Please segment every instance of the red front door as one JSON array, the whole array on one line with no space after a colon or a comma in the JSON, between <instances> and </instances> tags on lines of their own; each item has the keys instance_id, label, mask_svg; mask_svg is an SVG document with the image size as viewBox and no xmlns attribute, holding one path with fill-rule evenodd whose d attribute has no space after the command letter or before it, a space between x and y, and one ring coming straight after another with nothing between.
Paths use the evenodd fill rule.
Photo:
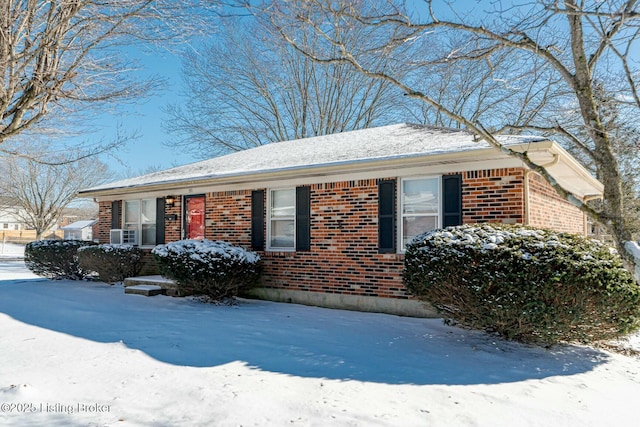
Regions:
<instances>
[{"instance_id":1,"label":"red front door","mask_svg":"<svg viewBox=\"0 0 640 427\"><path fill-rule=\"evenodd\" d=\"M185 211L184 215L185 221L186 239L204 239L205 235L205 196L189 196L185 198Z\"/></svg>"}]
</instances>

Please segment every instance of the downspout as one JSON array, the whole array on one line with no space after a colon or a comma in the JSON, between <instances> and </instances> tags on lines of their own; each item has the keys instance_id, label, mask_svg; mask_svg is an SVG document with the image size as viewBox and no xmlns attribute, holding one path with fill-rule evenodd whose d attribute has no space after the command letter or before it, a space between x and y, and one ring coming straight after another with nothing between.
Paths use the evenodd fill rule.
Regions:
<instances>
[{"instance_id":1,"label":"downspout","mask_svg":"<svg viewBox=\"0 0 640 427\"><path fill-rule=\"evenodd\" d=\"M524 225L530 226L530 195L529 176L532 171L531 169L525 169L524 192L525 207L524 212L525 216ZM545 168L550 167L556 165L559 161L559 154L553 154L553 159L548 163L538 166Z\"/></svg>"}]
</instances>

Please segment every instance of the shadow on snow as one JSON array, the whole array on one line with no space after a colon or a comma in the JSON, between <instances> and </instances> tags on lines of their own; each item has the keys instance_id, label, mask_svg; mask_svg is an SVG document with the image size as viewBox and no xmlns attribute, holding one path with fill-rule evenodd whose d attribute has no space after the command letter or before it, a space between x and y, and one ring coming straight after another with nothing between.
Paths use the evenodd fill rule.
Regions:
<instances>
[{"instance_id":1,"label":"shadow on snow","mask_svg":"<svg viewBox=\"0 0 640 427\"><path fill-rule=\"evenodd\" d=\"M549 351L496 339L481 333L444 326L441 320L407 318L378 314L353 312L262 301L242 300L238 306L217 306L201 303L188 298L148 297L124 294L122 288L95 283L26 279L0 280L0 311L24 323L103 343L123 342L127 347L140 350L160 361L183 366L206 367L241 361L262 370L298 376L398 384L444 384L448 385L495 384L587 372L607 360L607 354L587 347L559 346Z\"/></svg>"}]
</instances>

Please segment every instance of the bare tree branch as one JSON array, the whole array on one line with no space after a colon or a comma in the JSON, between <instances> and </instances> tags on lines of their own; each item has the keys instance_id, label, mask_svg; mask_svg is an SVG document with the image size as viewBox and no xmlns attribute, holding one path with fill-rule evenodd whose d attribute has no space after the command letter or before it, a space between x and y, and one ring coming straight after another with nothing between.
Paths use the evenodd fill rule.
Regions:
<instances>
[{"instance_id":1,"label":"bare tree branch","mask_svg":"<svg viewBox=\"0 0 640 427\"><path fill-rule=\"evenodd\" d=\"M638 42L639 7L636 0L579 1L573 0L537 0L518 5L497 0L491 3L495 9L490 17L468 14L453 10L445 17L446 3L426 1L427 11L407 12L408 3L391 0L383 2L356 1L349 7L337 8L331 0L283 0L250 7L254 14L268 14L284 39L300 53L320 64L348 64L362 75L391 84L404 92L407 97L418 100L461 126L471 130L503 152L510 154L544 177L558 194L604 225L614 237L618 249L624 255L624 242L632 238L625 212L621 168L616 157L616 145L610 126L613 122L604 116L604 99L630 110L625 113L636 117L640 112L638 100L638 63L630 54ZM525 130L544 132L554 131L590 161L604 186L604 201L598 208L572 194L556 182L545 169L533 163L525 153L517 153L501 146L494 136L494 129L517 131ZM425 84L426 76L443 72L451 62L480 71L484 77L509 82L501 93L489 94L484 84L466 86L472 93L458 96L443 96L442 87ZM406 65L404 76L376 66L375 60L382 56ZM354 44L343 35L353 28L361 28L370 35L366 43ZM302 28L313 31L324 44L311 46L294 34ZM450 34L458 34L459 42L446 49L438 49L438 43ZM614 64L625 75L622 81L610 78ZM479 103L473 108L467 103L471 95ZM608 95L601 96L600 84ZM501 57L508 58L500 63L495 59Z\"/></svg>"},{"instance_id":2,"label":"bare tree branch","mask_svg":"<svg viewBox=\"0 0 640 427\"><path fill-rule=\"evenodd\" d=\"M71 0L53 1L31 0L4 0L0 5L0 146L28 130L34 131L40 128L48 116L67 117L105 103L118 103L138 99L158 88L154 79L143 80L131 75L132 66L121 54L121 47L138 43L168 41L182 33L192 35L199 27L201 19L191 13L200 6L200 12L213 6L197 0L123 0L113 1Z\"/></svg>"},{"instance_id":3,"label":"bare tree branch","mask_svg":"<svg viewBox=\"0 0 640 427\"><path fill-rule=\"evenodd\" d=\"M184 105L170 105L164 110L170 117L163 126L179 139L170 141L171 146L179 145L193 151L202 157L238 150L274 142L368 127L376 123L384 124L392 112L392 105L400 98L396 91L391 92L389 83L369 79L355 72L345 64L323 67L300 54L282 41L266 21L256 18L248 22L233 20L220 29L215 41L194 52L190 52L184 56L183 74L187 89L184 97L189 101ZM312 45L316 35L299 32L295 35ZM353 39L363 36L352 34Z\"/></svg>"}]
</instances>

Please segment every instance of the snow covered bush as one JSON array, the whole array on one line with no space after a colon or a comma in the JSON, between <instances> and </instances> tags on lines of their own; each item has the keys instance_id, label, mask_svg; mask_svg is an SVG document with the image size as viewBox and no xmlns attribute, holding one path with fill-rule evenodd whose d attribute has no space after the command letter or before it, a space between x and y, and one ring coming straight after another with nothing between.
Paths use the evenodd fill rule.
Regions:
<instances>
[{"instance_id":1,"label":"snow covered bush","mask_svg":"<svg viewBox=\"0 0 640 427\"><path fill-rule=\"evenodd\" d=\"M142 258L143 254L142 250L131 245L120 245L102 244L97 246L86 246L78 249L78 257L80 265L86 270L90 270L97 273L101 281L108 283L121 282L126 278L136 276L142 268Z\"/></svg>"},{"instance_id":2,"label":"snow covered bush","mask_svg":"<svg viewBox=\"0 0 640 427\"><path fill-rule=\"evenodd\" d=\"M220 300L238 295L238 293L256 286L261 276L261 264L259 255L223 241L195 240L183 240L154 247L152 252L159 266L162 275L175 281L179 295L205 295L215 300Z\"/></svg>"},{"instance_id":3,"label":"snow covered bush","mask_svg":"<svg viewBox=\"0 0 640 427\"><path fill-rule=\"evenodd\" d=\"M637 329L640 325L640 287L624 267L621 259L614 250L604 244L581 236L519 226L508 226L492 224L458 226L430 232L417 237L407 247L403 277L406 288L414 295L432 304L448 322L497 333L508 339L545 345L576 341L585 343L618 337Z\"/></svg>"},{"instance_id":4,"label":"snow covered bush","mask_svg":"<svg viewBox=\"0 0 640 427\"><path fill-rule=\"evenodd\" d=\"M84 247L97 245L97 243L91 241L73 240L42 240L28 243L25 248L25 264L27 268L37 275L53 279L61 279L82 280L90 274L90 271L80 266L77 254L78 249Z\"/></svg>"}]
</instances>

